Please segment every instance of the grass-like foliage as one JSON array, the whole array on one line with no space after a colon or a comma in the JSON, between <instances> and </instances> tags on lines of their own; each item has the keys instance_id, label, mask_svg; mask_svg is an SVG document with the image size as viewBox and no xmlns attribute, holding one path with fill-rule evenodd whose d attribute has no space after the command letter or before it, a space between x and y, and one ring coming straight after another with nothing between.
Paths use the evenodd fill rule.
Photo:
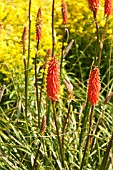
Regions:
<instances>
[{"instance_id":1,"label":"grass-like foliage","mask_svg":"<svg viewBox=\"0 0 113 170\"><path fill-rule=\"evenodd\" d=\"M99 0L89 1L52 0L44 1L40 0L34 1L3 0L0 3L0 169L7 170L74 170L113 170L113 30L112 1L105 0L101 2Z\"/></svg>"}]
</instances>

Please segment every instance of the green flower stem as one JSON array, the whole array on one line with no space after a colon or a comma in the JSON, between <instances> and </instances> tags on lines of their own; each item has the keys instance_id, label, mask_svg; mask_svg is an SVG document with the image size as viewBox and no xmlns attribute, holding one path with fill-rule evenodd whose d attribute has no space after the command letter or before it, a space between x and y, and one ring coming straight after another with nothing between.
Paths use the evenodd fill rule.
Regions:
<instances>
[{"instance_id":1,"label":"green flower stem","mask_svg":"<svg viewBox=\"0 0 113 170\"><path fill-rule=\"evenodd\" d=\"M99 50L99 28L98 23L96 17L95 12L93 13L94 15L94 20L96 28L97 40L96 49L95 60L94 64L97 65L97 58Z\"/></svg>"},{"instance_id":2,"label":"green flower stem","mask_svg":"<svg viewBox=\"0 0 113 170\"><path fill-rule=\"evenodd\" d=\"M67 116L64 121L63 127L62 130L62 135L63 133L62 138L62 148L64 148L64 134L67 123L67 122L69 118L71 107L71 103L69 103Z\"/></svg>"},{"instance_id":3,"label":"green flower stem","mask_svg":"<svg viewBox=\"0 0 113 170\"><path fill-rule=\"evenodd\" d=\"M38 39L36 48L35 61L35 82L36 92L36 96L37 108L38 110L38 82L37 69L37 63L38 49L39 45L39 41ZM40 129L40 112L38 112L38 125Z\"/></svg>"},{"instance_id":4,"label":"green flower stem","mask_svg":"<svg viewBox=\"0 0 113 170\"><path fill-rule=\"evenodd\" d=\"M88 135L86 141L86 143L83 156L81 165L80 170L82 170L83 169L84 163L86 156L87 149L90 137L90 136L92 125L93 114L94 110L94 106L92 106L91 109L90 117L89 124L89 128Z\"/></svg>"},{"instance_id":5,"label":"green flower stem","mask_svg":"<svg viewBox=\"0 0 113 170\"><path fill-rule=\"evenodd\" d=\"M64 46L64 42L65 30L65 24L64 27L63 32L62 45L62 51L61 55L60 68L60 78L62 73L62 68L63 58Z\"/></svg>"},{"instance_id":6,"label":"green flower stem","mask_svg":"<svg viewBox=\"0 0 113 170\"><path fill-rule=\"evenodd\" d=\"M99 128L99 126L102 122L105 110L105 106L104 109L103 109L98 121L98 122L95 129L95 135L97 135ZM92 142L90 148L91 146L91 151L93 149L94 141L95 143L95 138L93 138Z\"/></svg>"},{"instance_id":7,"label":"green flower stem","mask_svg":"<svg viewBox=\"0 0 113 170\"><path fill-rule=\"evenodd\" d=\"M27 68L29 71L29 67L30 55L30 46L31 32L31 0L29 0L29 26L28 39L28 59Z\"/></svg>"},{"instance_id":8,"label":"green flower stem","mask_svg":"<svg viewBox=\"0 0 113 170\"><path fill-rule=\"evenodd\" d=\"M78 149L76 150L80 151L81 149L82 140L84 135L85 129L86 131L86 126L89 114L88 113L88 100L85 107L83 119L81 127L81 132L79 138L79 142ZM80 153L79 151L77 155L78 159L79 161L79 153Z\"/></svg>"},{"instance_id":9,"label":"green flower stem","mask_svg":"<svg viewBox=\"0 0 113 170\"><path fill-rule=\"evenodd\" d=\"M110 54L108 62L108 88L107 95L109 91L109 85L111 74L111 63L112 59L111 61L112 57L112 51L113 49L112 44L110 47ZM113 38L112 36L111 44L113 43Z\"/></svg>"},{"instance_id":10,"label":"green flower stem","mask_svg":"<svg viewBox=\"0 0 113 170\"><path fill-rule=\"evenodd\" d=\"M40 92L38 104L38 112L39 120L38 118L39 122L39 127L40 125L40 115L41 107L42 93L44 80L45 71L45 67L44 70L42 79Z\"/></svg>"},{"instance_id":11,"label":"green flower stem","mask_svg":"<svg viewBox=\"0 0 113 170\"><path fill-rule=\"evenodd\" d=\"M38 158L39 153L41 145L41 137L39 137L40 142L39 143L36 154L34 161L34 163L32 169L33 170L37 169L36 166L36 162Z\"/></svg>"},{"instance_id":12,"label":"green flower stem","mask_svg":"<svg viewBox=\"0 0 113 170\"><path fill-rule=\"evenodd\" d=\"M99 170L106 170L107 162L109 157L109 153L111 148L113 145L113 132L112 135L108 144L108 146L106 150L105 155L103 159Z\"/></svg>"},{"instance_id":13,"label":"green flower stem","mask_svg":"<svg viewBox=\"0 0 113 170\"><path fill-rule=\"evenodd\" d=\"M102 37L102 39L100 43L100 48L99 52L98 65L100 69L101 58L102 56L103 45L105 40L107 28L108 22L108 15L106 18L106 22L104 28L104 33Z\"/></svg>"},{"instance_id":14,"label":"green flower stem","mask_svg":"<svg viewBox=\"0 0 113 170\"><path fill-rule=\"evenodd\" d=\"M27 107L28 103L27 96L27 68L26 59L24 57L24 67L25 81L25 107L26 121L26 125L27 123Z\"/></svg>"},{"instance_id":15,"label":"green flower stem","mask_svg":"<svg viewBox=\"0 0 113 170\"><path fill-rule=\"evenodd\" d=\"M28 126L28 120L27 116L28 106L28 87L29 73L29 67L30 53L30 43L31 29L31 0L29 0L29 14L28 12L29 18L29 25L28 40L28 60L27 65L25 69L26 70L25 73L25 108L26 122L27 128Z\"/></svg>"},{"instance_id":16,"label":"green flower stem","mask_svg":"<svg viewBox=\"0 0 113 170\"><path fill-rule=\"evenodd\" d=\"M56 111L55 106L55 102L52 101L53 111L54 118L55 122L56 129L58 140L59 145L60 149L60 151L62 162L62 166L64 169L64 157L61 143L59 132L57 121Z\"/></svg>"},{"instance_id":17,"label":"green flower stem","mask_svg":"<svg viewBox=\"0 0 113 170\"><path fill-rule=\"evenodd\" d=\"M50 100L47 99L46 101L47 105L46 103L47 107L46 106L47 110L46 108L47 112L47 114L46 112L47 118L47 128L49 126L50 114L50 104L51 104Z\"/></svg>"},{"instance_id":18,"label":"green flower stem","mask_svg":"<svg viewBox=\"0 0 113 170\"><path fill-rule=\"evenodd\" d=\"M54 8L55 0L53 0L52 9L52 58L54 55L54 47L55 43L54 30Z\"/></svg>"}]
</instances>

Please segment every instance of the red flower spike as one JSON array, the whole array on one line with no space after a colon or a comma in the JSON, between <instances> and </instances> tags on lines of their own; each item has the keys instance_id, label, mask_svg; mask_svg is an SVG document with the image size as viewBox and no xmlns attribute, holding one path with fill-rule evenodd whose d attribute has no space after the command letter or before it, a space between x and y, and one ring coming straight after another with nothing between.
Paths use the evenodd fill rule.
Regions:
<instances>
[{"instance_id":1,"label":"red flower spike","mask_svg":"<svg viewBox=\"0 0 113 170\"><path fill-rule=\"evenodd\" d=\"M37 14L36 25L36 40L40 40L42 37L42 18L41 13L41 9L40 7Z\"/></svg>"},{"instance_id":2,"label":"red flower spike","mask_svg":"<svg viewBox=\"0 0 113 170\"><path fill-rule=\"evenodd\" d=\"M65 2L63 1L65 0L62 0L61 5L62 12L63 20L63 24L66 24L68 20L68 15L67 6Z\"/></svg>"},{"instance_id":3,"label":"red flower spike","mask_svg":"<svg viewBox=\"0 0 113 170\"><path fill-rule=\"evenodd\" d=\"M91 72L88 83L88 99L89 103L93 106L96 105L99 99L100 91L101 87L100 80L99 71L98 67L95 67Z\"/></svg>"},{"instance_id":4,"label":"red flower spike","mask_svg":"<svg viewBox=\"0 0 113 170\"><path fill-rule=\"evenodd\" d=\"M56 101L58 101L58 99L60 92L60 68L58 62L58 60L54 57L49 61L49 65L47 75L47 83L46 87L47 95L48 98L55 102Z\"/></svg>"},{"instance_id":5,"label":"red flower spike","mask_svg":"<svg viewBox=\"0 0 113 170\"><path fill-rule=\"evenodd\" d=\"M104 9L104 14L108 16L111 15L112 9L112 5L113 1L111 0L105 0Z\"/></svg>"},{"instance_id":6,"label":"red flower spike","mask_svg":"<svg viewBox=\"0 0 113 170\"><path fill-rule=\"evenodd\" d=\"M97 13L98 7L99 9L100 1L101 0L88 0L89 5L89 9L94 12Z\"/></svg>"}]
</instances>

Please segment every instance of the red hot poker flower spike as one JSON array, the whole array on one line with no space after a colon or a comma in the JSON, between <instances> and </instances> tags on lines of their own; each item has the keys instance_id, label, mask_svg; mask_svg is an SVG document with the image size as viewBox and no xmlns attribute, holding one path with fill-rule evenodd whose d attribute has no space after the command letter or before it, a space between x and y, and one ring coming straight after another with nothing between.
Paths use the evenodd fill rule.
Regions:
<instances>
[{"instance_id":1,"label":"red hot poker flower spike","mask_svg":"<svg viewBox=\"0 0 113 170\"><path fill-rule=\"evenodd\" d=\"M47 76L47 83L46 87L47 95L48 98L55 102L56 100L57 102L60 92L60 68L58 62L58 61L54 56L49 62L49 64Z\"/></svg>"},{"instance_id":2,"label":"red hot poker flower spike","mask_svg":"<svg viewBox=\"0 0 113 170\"><path fill-rule=\"evenodd\" d=\"M88 0L89 5L89 9L92 11L96 14L100 4L100 0Z\"/></svg>"},{"instance_id":3,"label":"red hot poker flower spike","mask_svg":"<svg viewBox=\"0 0 113 170\"><path fill-rule=\"evenodd\" d=\"M99 71L98 67L95 67L91 72L88 83L88 99L89 103L93 106L96 105L99 99L100 91L101 87L100 80Z\"/></svg>"},{"instance_id":4,"label":"red hot poker flower spike","mask_svg":"<svg viewBox=\"0 0 113 170\"><path fill-rule=\"evenodd\" d=\"M104 14L108 16L111 15L112 9L112 5L113 1L111 0L105 0L104 10Z\"/></svg>"},{"instance_id":5,"label":"red hot poker flower spike","mask_svg":"<svg viewBox=\"0 0 113 170\"><path fill-rule=\"evenodd\" d=\"M40 40L42 37L42 21L41 17L42 19L41 13L41 9L40 7L37 14L36 25L36 40Z\"/></svg>"},{"instance_id":6,"label":"red hot poker flower spike","mask_svg":"<svg viewBox=\"0 0 113 170\"><path fill-rule=\"evenodd\" d=\"M65 2L63 1L65 0L62 0L61 5L62 12L63 20L63 24L66 24L68 20L68 15L67 6Z\"/></svg>"}]
</instances>

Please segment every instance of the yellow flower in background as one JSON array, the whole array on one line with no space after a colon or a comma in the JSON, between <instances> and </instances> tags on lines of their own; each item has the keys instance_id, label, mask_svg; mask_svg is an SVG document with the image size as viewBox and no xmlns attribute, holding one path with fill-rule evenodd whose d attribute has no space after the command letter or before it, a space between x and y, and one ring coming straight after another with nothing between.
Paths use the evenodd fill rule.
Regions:
<instances>
[{"instance_id":1,"label":"yellow flower in background","mask_svg":"<svg viewBox=\"0 0 113 170\"><path fill-rule=\"evenodd\" d=\"M11 75L7 73L14 71L15 70L21 72L19 73L23 73L24 67L23 65L22 52L21 38L24 26L28 29L28 3L24 1L20 0L21 1L15 0L14 2L10 1L8 1L6 5L6 3L0 3L0 13L1 11L0 19L0 23L2 23L2 27L0 27L2 30L0 34L0 62L2 68L1 71L2 74L6 74L10 80ZM81 2L81 0L75 1L65 0L66 4L67 4L68 14L68 21L66 25L68 30L69 30L69 39L73 38L81 42L83 41L83 36L87 37L87 39L91 40L93 36L92 37L92 32L95 36L95 25L92 21L93 17L91 12L89 9L87 1L85 1ZM32 17L31 34L31 51L30 68L33 69L33 64L35 55L36 41L36 26L35 28L37 9L41 7L41 12L43 20L42 23L42 38L39 46L38 55L38 59L39 63L44 61L43 60L47 50L52 47L52 41L51 34L52 36L51 23L51 16L52 4L49 0L45 3L40 0L36 1L32 3L31 13ZM61 54L62 38L62 19L61 4L61 0L58 0L55 7L55 24L56 40L55 49L57 53ZM104 1L102 1L98 10L97 18L98 22L100 28L104 26L105 22L104 17ZM111 15L110 14L109 21L109 26L107 30L107 31L109 38L112 38L112 33L113 21L112 23L113 16ZM27 58L27 49L26 51L26 60ZM65 45L67 46L69 42ZM103 18L102 15L102 11L103 13ZM31 75L34 73L30 73ZM10 9L10 14L9 12Z\"/></svg>"}]
</instances>

